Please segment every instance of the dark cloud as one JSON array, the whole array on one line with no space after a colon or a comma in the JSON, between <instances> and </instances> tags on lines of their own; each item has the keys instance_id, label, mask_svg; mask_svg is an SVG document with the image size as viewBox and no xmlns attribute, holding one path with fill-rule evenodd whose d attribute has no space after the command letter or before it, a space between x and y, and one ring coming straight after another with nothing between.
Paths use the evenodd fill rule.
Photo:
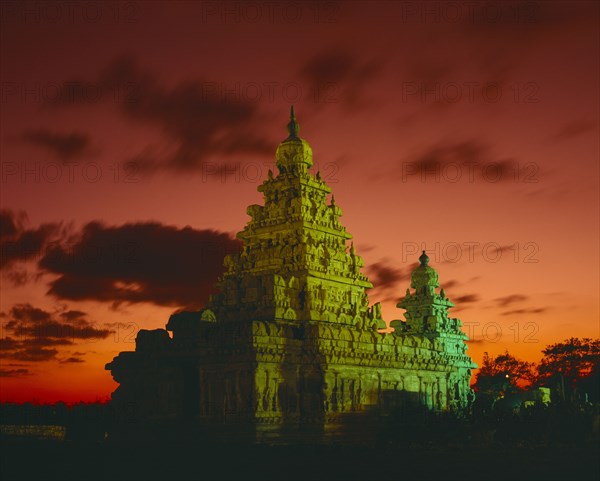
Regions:
<instances>
[{"instance_id":1,"label":"dark cloud","mask_svg":"<svg viewBox=\"0 0 600 481\"><path fill-rule=\"evenodd\" d=\"M27 375L31 374L29 370L24 368L20 368L18 369L10 369L8 370L4 369L0 369L0 377L14 377Z\"/></svg>"},{"instance_id":2,"label":"dark cloud","mask_svg":"<svg viewBox=\"0 0 600 481\"><path fill-rule=\"evenodd\" d=\"M595 130L597 126L597 122L586 120L576 120L569 123L565 125L552 136L552 140L559 141L569 140L571 139Z\"/></svg>"},{"instance_id":3,"label":"dark cloud","mask_svg":"<svg viewBox=\"0 0 600 481\"><path fill-rule=\"evenodd\" d=\"M69 322L81 322L81 321L86 315L86 313L82 311L76 310L67 310L69 311L62 312L59 316Z\"/></svg>"},{"instance_id":4,"label":"dark cloud","mask_svg":"<svg viewBox=\"0 0 600 481\"><path fill-rule=\"evenodd\" d=\"M37 362L55 359L59 352L56 347L60 346L73 345L78 341L94 339L103 339L109 336L113 331L105 327L99 328L86 319L87 315L80 311L65 311L52 313L29 304L18 304L13 306L6 317L8 321L4 323L3 329L8 335L0 340L0 351L3 357L22 361ZM71 313L77 312L76 317Z\"/></svg>"},{"instance_id":5,"label":"dark cloud","mask_svg":"<svg viewBox=\"0 0 600 481\"><path fill-rule=\"evenodd\" d=\"M54 132L44 129L38 129L36 130L29 130L23 133L21 137L24 141L32 145L43 148L61 160L66 161L80 156L86 152L89 146L90 141L88 135L80 132L74 132L67 134Z\"/></svg>"},{"instance_id":6,"label":"dark cloud","mask_svg":"<svg viewBox=\"0 0 600 481\"><path fill-rule=\"evenodd\" d=\"M361 108L366 104L362 101L364 93L380 71L382 66L381 62L374 60L363 62L359 61L355 51L339 48L320 52L308 59L300 70L299 75L307 81L310 92L322 103L332 102L341 103L344 107L350 109Z\"/></svg>"},{"instance_id":7,"label":"dark cloud","mask_svg":"<svg viewBox=\"0 0 600 481\"><path fill-rule=\"evenodd\" d=\"M15 262L29 260L40 256L42 251L51 242L57 239L61 232L61 224L51 223L41 224L39 227L30 229L26 227L27 217L23 212L17 213L10 210L4 209L0 211L0 269L6 269L13 266ZM27 274L22 271L13 271L13 276L12 280L14 284L19 284L28 280Z\"/></svg>"},{"instance_id":8,"label":"dark cloud","mask_svg":"<svg viewBox=\"0 0 600 481\"><path fill-rule=\"evenodd\" d=\"M512 181L523 173L519 170L519 164L513 159L494 160L491 154L489 145L473 138L460 141L442 141L428 146L419 152L400 161L391 173L393 177L401 178L404 183L411 180L425 182L423 181L470 182L482 180L493 183ZM375 174L374 179L380 179L383 174ZM530 167L520 167L523 170ZM383 173L387 177L390 173Z\"/></svg>"},{"instance_id":9,"label":"dark cloud","mask_svg":"<svg viewBox=\"0 0 600 481\"><path fill-rule=\"evenodd\" d=\"M14 320L10 322L19 322L35 324L40 324L49 321L51 318L51 314L43 309L37 308L28 304L21 304L13 306L9 313L9 317Z\"/></svg>"},{"instance_id":10,"label":"dark cloud","mask_svg":"<svg viewBox=\"0 0 600 481\"><path fill-rule=\"evenodd\" d=\"M71 344L73 339L83 339L106 338L112 331L105 329L97 329L85 318L87 316L83 313L77 317L57 315L28 304L19 304L14 306L9 313L9 319L4 328L15 336L32 338L28 342L41 345L56 345ZM67 313L80 311L68 311Z\"/></svg>"},{"instance_id":11,"label":"dark cloud","mask_svg":"<svg viewBox=\"0 0 600 481\"><path fill-rule=\"evenodd\" d=\"M378 262L370 265L367 269L370 279L375 288L384 289L390 289L398 287L399 283L410 279L410 274L417 264L412 265L404 269L395 267L389 264L389 259L383 259Z\"/></svg>"},{"instance_id":12,"label":"dark cloud","mask_svg":"<svg viewBox=\"0 0 600 481\"><path fill-rule=\"evenodd\" d=\"M480 300L480 296L476 294L466 294L468 295L463 295L455 298L451 300L458 306L456 307L460 307L460 304L464 305L465 304L478 302Z\"/></svg>"},{"instance_id":13,"label":"dark cloud","mask_svg":"<svg viewBox=\"0 0 600 481\"><path fill-rule=\"evenodd\" d=\"M358 244L357 247L357 252L359 252L363 253L373 251L376 247L376 246L368 244Z\"/></svg>"},{"instance_id":14,"label":"dark cloud","mask_svg":"<svg viewBox=\"0 0 600 481\"><path fill-rule=\"evenodd\" d=\"M511 315L536 314L540 314L546 312L548 308L523 308L521 309L517 309L504 312L500 314L506 316Z\"/></svg>"},{"instance_id":15,"label":"dark cloud","mask_svg":"<svg viewBox=\"0 0 600 481\"><path fill-rule=\"evenodd\" d=\"M20 341L13 339L10 337L3 337L5 338L0 338L0 351L9 351L17 349L20 345Z\"/></svg>"},{"instance_id":16,"label":"dark cloud","mask_svg":"<svg viewBox=\"0 0 600 481\"><path fill-rule=\"evenodd\" d=\"M14 237L18 233L17 220L14 213L8 210L2 209L0 212L0 240L6 238L10 238Z\"/></svg>"},{"instance_id":17,"label":"dark cloud","mask_svg":"<svg viewBox=\"0 0 600 481\"><path fill-rule=\"evenodd\" d=\"M177 307L201 307L214 291L214 283L223 271L223 260L225 255L239 250L240 242L223 233L212 230L195 230L190 227L180 228L153 222L106 226L98 222L92 222L84 226L77 239L68 249L60 244L49 249L39 263L41 268L59 276L50 285L49 293L58 298L70 300L93 300L110 302L116 305L125 302L133 303L144 302ZM63 314L74 322L80 316L75 310Z\"/></svg>"},{"instance_id":18,"label":"dark cloud","mask_svg":"<svg viewBox=\"0 0 600 481\"><path fill-rule=\"evenodd\" d=\"M429 51L428 53L421 54L408 59L404 66L407 70L407 78L413 79L411 86L414 86L419 98L427 98L427 92L435 91L443 79L451 74L455 67L452 60L447 57Z\"/></svg>"},{"instance_id":19,"label":"dark cloud","mask_svg":"<svg viewBox=\"0 0 600 481\"><path fill-rule=\"evenodd\" d=\"M512 304L524 301L525 301L530 298L529 297L521 294L512 294L510 295L498 298L495 299L499 307L506 307Z\"/></svg>"},{"instance_id":20,"label":"dark cloud","mask_svg":"<svg viewBox=\"0 0 600 481\"><path fill-rule=\"evenodd\" d=\"M258 103L235 95L228 95L217 82L200 79L186 80L172 87L163 86L156 75L144 69L130 55L115 59L94 83L99 98L106 98L117 102L121 112L129 119L137 123L156 126L165 134L165 141L159 146L148 146L132 159L144 171L163 169L179 172L188 172L200 169L208 162L220 165L224 162L223 158L238 154L259 154L272 155L273 143L262 138L252 126L258 119ZM90 100L85 98L86 82L81 80L66 82L57 105L84 104Z\"/></svg>"},{"instance_id":21,"label":"dark cloud","mask_svg":"<svg viewBox=\"0 0 600 481\"><path fill-rule=\"evenodd\" d=\"M430 144L398 161L391 171L371 174L371 180L380 180L384 178L394 177L404 182L436 182L459 183L485 182L492 184L517 181L531 183L539 182L540 172L540 166L533 162L521 162L515 157L496 158L489 144L477 139L450 140L445 139Z\"/></svg>"},{"instance_id":22,"label":"dark cloud","mask_svg":"<svg viewBox=\"0 0 600 481\"><path fill-rule=\"evenodd\" d=\"M428 146L423 150L399 162L390 174L405 181L421 181L442 180L451 182L480 180L481 178L490 182L498 182L514 180L515 175L514 169L519 165L512 159L492 160L490 153L490 146L478 140L467 139L460 141L442 141ZM390 173L382 174L387 177Z\"/></svg>"},{"instance_id":23,"label":"dark cloud","mask_svg":"<svg viewBox=\"0 0 600 481\"><path fill-rule=\"evenodd\" d=\"M446 258L442 256L441 264L456 264L458 259L466 259L470 262L474 262L477 258L481 257L483 261L487 262L512 261L516 262L521 258L524 262L535 263L539 261L538 257L540 249L539 245L534 242L528 242L521 245L517 243L502 245L495 242L465 242L461 244L454 243ZM480 279L480 275L470 278L469 282L473 282ZM522 246L521 252L517 247Z\"/></svg>"},{"instance_id":24,"label":"dark cloud","mask_svg":"<svg viewBox=\"0 0 600 481\"><path fill-rule=\"evenodd\" d=\"M197 307L204 304L214 290L213 285L223 270L222 264L224 256L239 249L241 243L224 233L211 230L195 230L190 227L180 228L149 222L110 227L98 222L90 222L78 232L55 224L43 224L37 228L25 228L26 214L0 211L0 243L2 259L3 276L15 285L24 285L48 273L59 275L50 282L49 293L61 299L80 300L87 299L110 302L117 305L123 302L145 302L180 307ZM85 312L70 310L59 314L58 322L86 328ZM39 259L35 273L15 267L16 262ZM11 314L18 317L18 309Z\"/></svg>"},{"instance_id":25,"label":"dark cloud","mask_svg":"<svg viewBox=\"0 0 600 481\"><path fill-rule=\"evenodd\" d=\"M34 337L28 338L27 343L28 345L33 346L45 347L52 346L60 346L71 345L72 341L64 335L58 338L48 337L48 334L52 335L51 329L57 332L60 332L59 329L70 329L70 327L65 328L61 326L57 326L53 324L47 327L45 326L39 328L39 333L38 337ZM30 335L37 335L37 333L33 332L35 333L30 333Z\"/></svg>"},{"instance_id":26,"label":"dark cloud","mask_svg":"<svg viewBox=\"0 0 600 481\"><path fill-rule=\"evenodd\" d=\"M77 357L68 357L68 358L61 360L60 363L81 363L85 362L84 360Z\"/></svg>"},{"instance_id":27,"label":"dark cloud","mask_svg":"<svg viewBox=\"0 0 600 481\"><path fill-rule=\"evenodd\" d=\"M451 280L445 281L444 281L441 287L445 289L450 289L459 285L460 284L458 280L454 279Z\"/></svg>"},{"instance_id":28,"label":"dark cloud","mask_svg":"<svg viewBox=\"0 0 600 481\"><path fill-rule=\"evenodd\" d=\"M58 353L58 350L39 347L24 347L14 352L9 352L3 353L3 357L9 357L16 360L32 362L39 362L48 361L54 359ZM21 342L25 345L25 340Z\"/></svg>"}]
</instances>

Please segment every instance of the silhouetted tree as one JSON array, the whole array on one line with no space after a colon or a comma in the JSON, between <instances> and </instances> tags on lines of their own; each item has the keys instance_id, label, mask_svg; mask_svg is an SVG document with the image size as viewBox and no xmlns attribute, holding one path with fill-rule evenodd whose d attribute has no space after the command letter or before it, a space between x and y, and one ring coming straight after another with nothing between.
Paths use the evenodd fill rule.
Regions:
<instances>
[{"instance_id":1,"label":"silhouetted tree","mask_svg":"<svg viewBox=\"0 0 600 481\"><path fill-rule=\"evenodd\" d=\"M534 363L523 361L513 356L506 351L492 359L485 351L482 364L476 378L474 389L481 395L486 395L495 399L509 392L513 392L520 389L520 384L528 384L532 382L534 378Z\"/></svg>"},{"instance_id":2,"label":"silhouetted tree","mask_svg":"<svg viewBox=\"0 0 600 481\"><path fill-rule=\"evenodd\" d=\"M600 362L600 339L582 338L571 338L562 342L550 345L542 351L544 355L538 367L538 383L553 386L563 399L573 401L579 388L589 384L590 380L597 379Z\"/></svg>"},{"instance_id":3,"label":"silhouetted tree","mask_svg":"<svg viewBox=\"0 0 600 481\"><path fill-rule=\"evenodd\" d=\"M487 352L483 354L483 361L476 378L475 387L479 390L485 386L497 386L503 389L509 389L511 386L518 389L519 385L529 384L534 380L535 374L535 363L523 361L504 350L504 354L500 354L492 359Z\"/></svg>"}]
</instances>

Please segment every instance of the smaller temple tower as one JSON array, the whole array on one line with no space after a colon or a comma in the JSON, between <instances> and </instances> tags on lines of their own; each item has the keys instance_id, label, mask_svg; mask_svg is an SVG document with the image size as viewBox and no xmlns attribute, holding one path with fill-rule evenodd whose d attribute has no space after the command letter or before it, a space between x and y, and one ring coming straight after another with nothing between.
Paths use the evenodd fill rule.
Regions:
<instances>
[{"instance_id":1,"label":"smaller temple tower","mask_svg":"<svg viewBox=\"0 0 600 481\"><path fill-rule=\"evenodd\" d=\"M422 339L428 339L443 355L449 365L453 366L458 371L448 378L448 401L446 406L451 409L466 408L473 397L473 393L469 386L471 370L477 367L466 353L468 336L461 330L462 322L457 318L451 318L447 310L455 306L447 297L443 288L437 294L436 289L440 287L437 271L428 265L430 260L424 250L419 259L420 265L412 272L410 288L414 289L413 294L406 288L406 295L396 306L406 310L405 316L406 321L395 320L390 323L396 336L416 336Z\"/></svg>"},{"instance_id":2,"label":"smaller temple tower","mask_svg":"<svg viewBox=\"0 0 600 481\"><path fill-rule=\"evenodd\" d=\"M449 317L448 309L455 306L446 296L444 289L437 293L435 289L439 287L438 274L429 264L429 258L423 250L419 260L420 264L411 274L411 286L415 291L411 294L410 289L406 289L406 295L396 306L405 309L406 324L395 320L393 326L402 333L409 333L422 335L432 339L443 339L461 343L461 353L466 352L466 345L462 342L468 338L460 329L461 323L459 319Z\"/></svg>"}]
</instances>

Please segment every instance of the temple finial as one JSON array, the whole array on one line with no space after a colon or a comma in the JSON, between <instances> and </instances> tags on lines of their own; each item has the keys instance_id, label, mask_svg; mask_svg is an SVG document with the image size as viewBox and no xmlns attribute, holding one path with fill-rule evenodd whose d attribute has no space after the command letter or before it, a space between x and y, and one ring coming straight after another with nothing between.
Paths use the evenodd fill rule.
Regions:
<instances>
[{"instance_id":1,"label":"temple finial","mask_svg":"<svg viewBox=\"0 0 600 481\"><path fill-rule=\"evenodd\" d=\"M300 127L296 120L294 109L293 105L292 104L290 111L290 120L287 126L289 134L288 139L297 139L299 138L297 134L298 134Z\"/></svg>"},{"instance_id":2,"label":"temple finial","mask_svg":"<svg viewBox=\"0 0 600 481\"><path fill-rule=\"evenodd\" d=\"M425 249L424 251L423 249L422 254L419 258L419 259L421 266L427 266L429 262L429 258L426 254Z\"/></svg>"}]
</instances>

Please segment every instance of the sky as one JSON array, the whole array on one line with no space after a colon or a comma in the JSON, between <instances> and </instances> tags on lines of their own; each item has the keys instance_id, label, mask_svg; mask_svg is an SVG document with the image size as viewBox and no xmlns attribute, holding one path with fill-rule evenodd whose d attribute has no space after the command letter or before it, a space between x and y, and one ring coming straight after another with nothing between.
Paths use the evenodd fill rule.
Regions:
<instances>
[{"instance_id":1,"label":"sky","mask_svg":"<svg viewBox=\"0 0 600 481\"><path fill-rule=\"evenodd\" d=\"M381 301L384 320L404 319L395 304L404 294L421 250L426 250L469 340L469 354L480 364L484 351L496 356L506 350L526 361L538 361L545 346L572 337L599 337L599 5L595 2L362 2L232 1L226 2L3 1L0 5L0 249L0 401L106 401L117 385L103 366L121 351L134 350L137 330L163 328L173 311L200 308L211 293L225 254L239 248L235 236L247 222L246 206L263 202L256 188L274 166L276 145L285 138L290 105L294 104L302 136L311 144L316 170L331 188L374 288L368 292L371 304Z\"/></svg>"}]
</instances>

